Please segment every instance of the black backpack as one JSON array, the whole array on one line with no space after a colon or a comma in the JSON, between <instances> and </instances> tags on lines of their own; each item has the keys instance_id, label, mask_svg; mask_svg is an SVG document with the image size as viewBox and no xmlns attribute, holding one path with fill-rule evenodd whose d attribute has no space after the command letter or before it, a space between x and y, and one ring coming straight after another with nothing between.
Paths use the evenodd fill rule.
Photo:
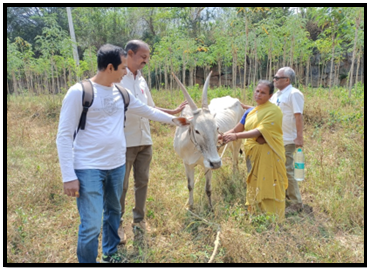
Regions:
<instances>
[{"instance_id":1,"label":"black backpack","mask_svg":"<svg viewBox=\"0 0 367 268\"><path fill-rule=\"evenodd\" d=\"M94 99L94 95L93 86L90 80L86 79L80 82L82 86L83 91L82 102L83 110L80 119L79 123L78 128L74 133L74 140L79 130L80 129L84 130L86 122L87 114L89 108L92 104ZM130 100L130 96L125 88L117 84L115 84L121 95L124 103L124 128L125 126L126 116L126 112L128 108Z\"/></svg>"}]
</instances>

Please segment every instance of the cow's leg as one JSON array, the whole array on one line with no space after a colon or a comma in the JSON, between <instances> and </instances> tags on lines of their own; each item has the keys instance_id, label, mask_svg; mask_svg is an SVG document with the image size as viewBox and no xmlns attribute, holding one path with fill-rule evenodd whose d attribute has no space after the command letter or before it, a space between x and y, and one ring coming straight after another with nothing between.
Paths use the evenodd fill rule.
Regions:
<instances>
[{"instance_id":1,"label":"cow's leg","mask_svg":"<svg viewBox=\"0 0 367 268\"><path fill-rule=\"evenodd\" d=\"M211 169L205 169L205 173L206 181L205 190L208 197L209 205L211 210L213 210L211 199L211 195L212 187L211 183L212 171Z\"/></svg>"},{"instance_id":2,"label":"cow's leg","mask_svg":"<svg viewBox=\"0 0 367 268\"><path fill-rule=\"evenodd\" d=\"M184 164L185 168L186 176L188 181L189 199L189 207L191 211L193 208L193 203L194 199L193 199L194 181L194 166L189 166L191 165Z\"/></svg>"}]
</instances>

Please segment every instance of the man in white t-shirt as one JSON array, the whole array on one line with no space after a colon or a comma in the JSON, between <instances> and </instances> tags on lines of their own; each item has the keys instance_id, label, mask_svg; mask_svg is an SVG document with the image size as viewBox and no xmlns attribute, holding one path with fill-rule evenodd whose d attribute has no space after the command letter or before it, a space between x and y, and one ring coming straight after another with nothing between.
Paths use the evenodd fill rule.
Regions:
<instances>
[{"instance_id":1,"label":"man in white t-shirt","mask_svg":"<svg viewBox=\"0 0 367 268\"><path fill-rule=\"evenodd\" d=\"M122 48L108 44L99 49L97 55L98 71L96 75L90 79L93 86L94 99L87 113L85 129L79 130L74 140L74 133L78 126L83 109L82 102L83 89L80 83L73 85L68 91L63 100L60 116L56 143L58 152L65 195L77 197L76 201L80 217L80 222L78 236L77 255L79 263L96 263L98 252L98 238L102 224L101 220L103 215L102 258L100 262L117 263L127 261L117 251L117 246L120 241L118 234L118 229L120 222L120 200L123 188L125 169L126 142L124 132L124 102L120 93L113 83L119 83L126 73L127 64L126 53ZM146 117L152 120L173 124L174 117L144 104L129 92L130 102L128 108L129 113Z\"/></svg>"},{"instance_id":2,"label":"man in white t-shirt","mask_svg":"<svg viewBox=\"0 0 367 268\"><path fill-rule=\"evenodd\" d=\"M120 242L126 244L126 236L123 225L123 216L125 212L125 199L129 184L129 176L132 167L133 169L134 182L135 204L133 211L133 230L135 234L139 233L144 234L149 228L145 220L145 208L149 178L149 168L152 157L152 141L150 131L149 120L145 118L129 112L126 113L126 120L125 135L127 143L126 162L126 171L122 196L120 201L121 205L121 222L119 230ZM121 85L130 90L133 95L142 102L161 111L172 115L181 112L187 103L187 100L180 104L177 108L173 110L156 107L151 95L150 90L140 70L149 62L150 52L148 44L140 40L131 40L126 44L125 49L128 54L127 63L127 75L122 78Z\"/></svg>"},{"instance_id":3,"label":"man in white t-shirt","mask_svg":"<svg viewBox=\"0 0 367 268\"><path fill-rule=\"evenodd\" d=\"M303 205L298 183L294 177L294 154L296 147L303 147L303 119L304 97L300 90L293 87L292 84L295 80L295 73L293 69L289 67L284 67L279 69L273 79L275 87L279 89L278 91L274 93L270 101L279 106L283 113L283 121L282 125L283 135L286 157L286 165L288 181L288 187L286 194L289 204L286 209L286 213L300 211L303 209Z\"/></svg>"}]
</instances>

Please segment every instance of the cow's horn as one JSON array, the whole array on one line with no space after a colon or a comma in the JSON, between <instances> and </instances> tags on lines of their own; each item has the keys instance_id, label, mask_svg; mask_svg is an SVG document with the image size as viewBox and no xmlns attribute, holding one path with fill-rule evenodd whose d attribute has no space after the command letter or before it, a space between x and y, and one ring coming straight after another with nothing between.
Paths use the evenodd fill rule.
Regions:
<instances>
[{"instance_id":1,"label":"cow's horn","mask_svg":"<svg viewBox=\"0 0 367 268\"><path fill-rule=\"evenodd\" d=\"M198 109L196 105L192 99L188 92L184 86L180 81L174 74L172 71L172 74L179 85L180 86L183 93L185 97L188 102L189 105L193 111L197 110Z\"/></svg>"},{"instance_id":2,"label":"cow's horn","mask_svg":"<svg viewBox=\"0 0 367 268\"><path fill-rule=\"evenodd\" d=\"M209 85L209 81L212 73L212 70L207 77L204 85L202 96L202 108L208 108L208 104L207 91Z\"/></svg>"}]
</instances>

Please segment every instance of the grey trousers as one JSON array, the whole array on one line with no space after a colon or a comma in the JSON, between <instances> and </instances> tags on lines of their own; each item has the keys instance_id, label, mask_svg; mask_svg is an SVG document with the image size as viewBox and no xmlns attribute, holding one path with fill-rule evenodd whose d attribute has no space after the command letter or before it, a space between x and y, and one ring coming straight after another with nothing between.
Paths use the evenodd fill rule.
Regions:
<instances>
[{"instance_id":1,"label":"grey trousers","mask_svg":"<svg viewBox=\"0 0 367 268\"><path fill-rule=\"evenodd\" d=\"M294 160L295 144L289 144L284 146L285 148L286 164L286 168L288 180L288 187L286 191L286 196L290 203L293 204L302 204L302 200L299 188L298 183L294 178Z\"/></svg>"},{"instance_id":2,"label":"grey trousers","mask_svg":"<svg viewBox=\"0 0 367 268\"><path fill-rule=\"evenodd\" d=\"M128 190L129 182L129 176L132 167L133 169L134 185L135 201L135 205L133 209L133 218L134 224L144 220L145 214L145 206L146 202L148 185L149 177L149 170L150 164L152 157L152 145L145 146L129 147L128 146L126 154L126 171L124 179L122 196L120 200L121 206L121 221L123 220L123 216L125 212L125 202L126 194Z\"/></svg>"}]
</instances>

